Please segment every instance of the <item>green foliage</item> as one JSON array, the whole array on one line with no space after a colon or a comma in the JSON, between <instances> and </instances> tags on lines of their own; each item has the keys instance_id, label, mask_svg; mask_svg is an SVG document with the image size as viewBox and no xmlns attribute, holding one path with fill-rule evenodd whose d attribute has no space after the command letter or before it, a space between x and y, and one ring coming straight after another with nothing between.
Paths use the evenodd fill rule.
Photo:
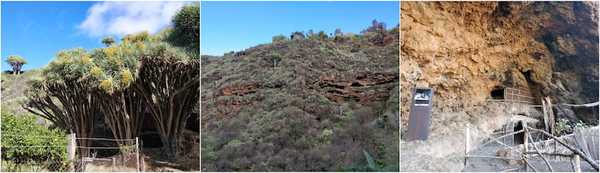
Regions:
<instances>
[{"instance_id":1,"label":"green foliage","mask_svg":"<svg viewBox=\"0 0 600 173\"><path fill-rule=\"evenodd\" d=\"M199 5L195 4L193 5L189 5L184 7L174 16L173 20L174 28L173 32L172 37L170 37L171 42L176 46L184 47L189 49L192 53L199 54L199 21L200 23L199 17L200 13L199 9Z\"/></svg>"},{"instance_id":2,"label":"green foliage","mask_svg":"<svg viewBox=\"0 0 600 173\"><path fill-rule=\"evenodd\" d=\"M45 165L49 169L57 169L51 171L57 171L65 169L67 165L66 160L66 150L67 142L64 131L57 129L49 129L41 125L36 124L36 120L35 116L25 115L18 117L6 112L1 113L2 122L1 126L2 136L1 144L2 154L2 159L17 164L35 163L42 164L53 164L51 165ZM52 161L51 163L47 161Z\"/></svg>"},{"instance_id":3,"label":"green foliage","mask_svg":"<svg viewBox=\"0 0 600 173\"><path fill-rule=\"evenodd\" d=\"M215 151L214 152L215 148L216 142L214 138L204 135L202 137L202 143L201 150L203 154L202 155L202 160L214 161L217 157Z\"/></svg>"},{"instance_id":4,"label":"green foliage","mask_svg":"<svg viewBox=\"0 0 600 173\"><path fill-rule=\"evenodd\" d=\"M113 37L107 36L109 37L105 37L102 39L102 43L106 45L108 47L115 43L115 41Z\"/></svg>"},{"instance_id":5,"label":"green foliage","mask_svg":"<svg viewBox=\"0 0 600 173\"><path fill-rule=\"evenodd\" d=\"M279 53L273 52L269 55L269 59L271 60L273 67L277 67L277 66L282 59L282 57Z\"/></svg>"},{"instance_id":6,"label":"green foliage","mask_svg":"<svg viewBox=\"0 0 600 173\"><path fill-rule=\"evenodd\" d=\"M317 37L318 39L324 41L322 40L327 40L328 38L328 36L324 31L320 31L317 35Z\"/></svg>"},{"instance_id":7,"label":"green foliage","mask_svg":"<svg viewBox=\"0 0 600 173\"><path fill-rule=\"evenodd\" d=\"M6 62L12 65L13 64L27 64L27 61L22 57L18 55L11 55L7 58Z\"/></svg>"},{"instance_id":8,"label":"green foliage","mask_svg":"<svg viewBox=\"0 0 600 173\"><path fill-rule=\"evenodd\" d=\"M127 87L137 78L136 74L139 67L139 59L143 57L160 58L164 58L178 60L184 60L193 59L185 51L175 47L173 47L166 43L154 40L146 31L141 33L124 36L122 44L113 44L109 47L96 49L91 52L87 52L80 48L60 51L52 62L44 69L43 74L48 81L57 82L68 80L92 80L95 85L89 87L98 87L110 93Z\"/></svg>"},{"instance_id":9,"label":"green foliage","mask_svg":"<svg viewBox=\"0 0 600 173\"><path fill-rule=\"evenodd\" d=\"M277 36L273 36L272 41L274 43L278 43L283 42L287 40L287 37L283 35L275 35Z\"/></svg>"},{"instance_id":10,"label":"green foliage","mask_svg":"<svg viewBox=\"0 0 600 173\"><path fill-rule=\"evenodd\" d=\"M333 130L329 129L324 129L326 130L323 130L319 136L319 138L321 142L322 143L326 144L330 144L334 133Z\"/></svg>"},{"instance_id":11,"label":"green foliage","mask_svg":"<svg viewBox=\"0 0 600 173\"><path fill-rule=\"evenodd\" d=\"M150 37L149 33L145 31L141 32L133 34L129 34L125 36L122 40L125 43L135 43L148 41Z\"/></svg>"},{"instance_id":12,"label":"green foliage","mask_svg":"<svg viewBox=\"0 0 600 173\"><path fill-rule=\"evenodd\" d=\"M580 120L576 122L572 122L567 119L562 118L558 120L555 127L556 128L555 133L557 133L559 135L564 135L573 133L576 128L586 128L590 126L591 125L586 124L582 121Z\"/></svg>"},{"instance_id":13,"label":"green foliage","mask_svg":"<svg viewBox=\"0 0 600 173\"><path fill-rule=\"evenodd\" d=\"M16 55L12 55L8 57L6 61L12 68L13 74L19 74L23 65L27 63L27 62L23 57Z\"/></svg>"},{"instance_id":14,"label":"green foliage","mask_svg":"<svg viewBox=\"0 0 600 173\"><path fill-rule=\"evenodd\" d=\"M87 53L84 49L80 48L65 50L59 52L55 58L42 72L43 76L45 76L47 80L54 82L61 82L65 80L74 80L78 79L86 74L92 63L91 55Z\"/></svg>"}]
</instances>

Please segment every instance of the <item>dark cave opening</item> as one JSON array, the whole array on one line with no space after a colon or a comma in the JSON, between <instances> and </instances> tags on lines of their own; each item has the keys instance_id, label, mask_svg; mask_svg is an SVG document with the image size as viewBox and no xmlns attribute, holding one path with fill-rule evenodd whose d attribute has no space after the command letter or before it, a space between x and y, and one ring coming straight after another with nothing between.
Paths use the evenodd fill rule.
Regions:
<instances>
[{"instance_id":1,"label":"dark cave opening","mask_svg":"<svg viewBox=\"0 0 600 173\"><path fill-rule=\"evenodd\" d=\"M490 93L491 98L495 100L501 100L506 98L504 98L505 94L505 88L501 87L495 87Z\"/></svg>"},{"instance_id":2,"label":"dark cave opening","mask_svg":"<svg viewBox=\"0 0 600 173\"><path fill-rule=\"evenodd\" d=\"M514 144L523 144L524 142L525 137L524 132L520 132L522 133L518 133L514 135ZM514 132L519 131L524 129L523 126L522 122L517 122L517 124L515 125L513 130Z\"/></svg>"}]
</instances>

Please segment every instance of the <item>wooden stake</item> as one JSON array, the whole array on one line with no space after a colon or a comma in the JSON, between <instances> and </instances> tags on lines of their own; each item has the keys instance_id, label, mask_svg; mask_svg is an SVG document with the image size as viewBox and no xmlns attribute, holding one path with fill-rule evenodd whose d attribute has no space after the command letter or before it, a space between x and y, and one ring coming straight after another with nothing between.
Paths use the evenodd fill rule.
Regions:
<instances>
[{"instance_id":1,"label":"wooden stake","mask_svg":"<svg viewBox=\"0 0 600 173\"><path fill-rule=\"evenodd\" d=\"M469 150L470 142L470 130L468 124L465 130L465 153L464 166L468 165L467 164L468 153L470 149Z\"/></svg>"},{"instance_id":2,"label":"wooden stake","mask_svg":"<svg viewBox=\"0 0 600 173\"><path fill-rule=\"evenodd\" d=\"M139 172L140 172L140 163L139 158L140 160L139 151L140 151L139 144L139 139L137 136L135 139L136 145L135 143L136 151L136 167L137 165L136 171Z\"/></svg>"},{"instance_id":3,"label":"wooden stake","mask_svg":"<svg viewBox=\"0 0 600 173\"><path fill-rule=\"evenodd\" d=\"M112 156L111 161L112 161L111 172L114 172L115 170L116 163L116 159L113 157Z\"/></svg>"},{"instance_id":4,"label":"wooden stake","mask_svg":"<svg viewBox=\"0 0 600 173\"><path fill-rule=\"evenodd\" d=\"M75 171L75 167L74 163L76 163L75 160L76 150L77 146L76 141L76 135L75 133L71 133L72 134L68 135L67 153L67 160L71 162L70 169L73 171Z\"/></svg>"},{"instance_id":5,"label":"wooden stake","mask_svg":"<svg viewBox=\"0 0 600 173\"><path fill-rule=\"evenodd\" d=\"M525 130L523 133L524 133L524 153L528 153L528 143L529 145L528 136L528 132L527 134ZM520 121L523 127L523 129L527 129L527 124L522 121ZM529 165L529 163L527 161L527 154L524 154L525 158L524 157L525 162ZM526 166L526 172L529 172L529 167ZM531 166L534 170L536 168L534 168Z\"/></svg>"},{"instance_id":6,"label":"wooden stake","mask_svg":"<svg viewBox=\"0 0 600 173\"><path fill-rule=\"evenodd\" d=\"M546 103L544 99L540 100L542 101L542 106L544 125L546 131L550 131L549 126L549 118L547 112Z\"/></svg>"},{"instance_id":7,"label":"wooden stake","mask_svg":"<svg viewBox=\"0 0 600 173\"><path fill-rule=\"evenodd\" d=\"M581 165L580 161L580 157L579 155L575 155L575 172L581 172L581 168L580 165Z\"/></svg>"},{"instance_id":8,"label":"wooden stake","mask_svg":"<svg viewBox=\"0 0 600 173\"><path fill-rule=\"evenodd\" d=\"M522 132L524 133L524 153L527 153L528 151L529 138L527 137L529 136L527 132L527 131ZM525 122L521 121L521 123L523 127L523 129L527 129L527 124Z\"/></svg>"},{"instance_id":9,"label":"wooden stake","mask_svg":"<svg viewBox=\"0 0 600 173\"><path fill-rule=\"evenodd\" d=\"M553 107L551 101L549 97L545 97L547 105L547 109L549 118L549 133L553 135L555 135L555 115L554 115L552 107Z\"/></svg>"}]
</instances>

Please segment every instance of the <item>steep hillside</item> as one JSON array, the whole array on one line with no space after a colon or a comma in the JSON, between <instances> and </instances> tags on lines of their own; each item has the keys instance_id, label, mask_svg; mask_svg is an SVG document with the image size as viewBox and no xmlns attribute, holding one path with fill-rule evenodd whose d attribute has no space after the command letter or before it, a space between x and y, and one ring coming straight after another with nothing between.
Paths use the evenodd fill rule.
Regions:
<instances>
[{"instance_id":1,"label":"steep hillside","mask_svg":"<svg viewBox=\"0 0 600 173\"><path fill-rule=\"evenodd\" d=\"M463 136L464 127L469 124L486 134L499 127L509 119L501 106L486 101L495 89L505 87L521 88L530 91L538 105L541 98L549 96L554 103L567 103L576 104L598 102L598 2L401 2L401 56L402 116L401 121L404 131L408 122L410 103L411 91L415 86L427 86L435 89L432 125L432 136L429 141L404 143L401 150L403 161L408 157L412 158L401 168L404 172L417 170L460 171L462 162L457 155L464 151ZM581 120L589 124L597 124L598 114L597 108L584 108L578 109L560 106L555 108L558 117L576 121ZM438 166L427 166L426 162L439 161ZM441 146L457 146L450 148ZM444 161L454 163L448 165Z\"/></svg>"},{"instance_id":2,"label":"steep hillside","mask_svg":"<svg viewBox=\"0 0 600 173\"><path fill-rule=\"evenodd\" d=\"M334 38L300 37L296 34L294 39L256 46L240 52L231 53L221 57L203 57L202 72L202 171L306 171L329 170L398 170L398 84L399 80L398 67L398 28L386 31L376 31L368 32L363 35L339 35ZM367 164L366 157L371 157L377 162L373 165Z\"/></svg>"}]
</instances>

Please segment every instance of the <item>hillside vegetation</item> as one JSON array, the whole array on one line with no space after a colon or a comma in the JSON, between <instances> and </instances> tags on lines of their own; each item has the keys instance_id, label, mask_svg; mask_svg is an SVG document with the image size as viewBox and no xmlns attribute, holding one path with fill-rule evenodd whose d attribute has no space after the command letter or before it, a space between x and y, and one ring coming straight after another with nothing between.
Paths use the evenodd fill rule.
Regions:
<instances>
[{"instance_id":1,"label":"hillside vegetation","mask_svg":"<svg viewBox=\"0 0 600 173\"><path fill-rule=\"evenodd\" d=\"M220 57L202 56L202 116L202 171L398 171L398 112L399 98L398 93L399 67L398 26L386 31L382 23L374 22L372 26L359 35L343 34L338 30L334 36L309 32L306 36L300 32L291 33L293 37L275 36L272 43L255 46L239 52L232 52Z\"/></svg>"}]
</instances>

